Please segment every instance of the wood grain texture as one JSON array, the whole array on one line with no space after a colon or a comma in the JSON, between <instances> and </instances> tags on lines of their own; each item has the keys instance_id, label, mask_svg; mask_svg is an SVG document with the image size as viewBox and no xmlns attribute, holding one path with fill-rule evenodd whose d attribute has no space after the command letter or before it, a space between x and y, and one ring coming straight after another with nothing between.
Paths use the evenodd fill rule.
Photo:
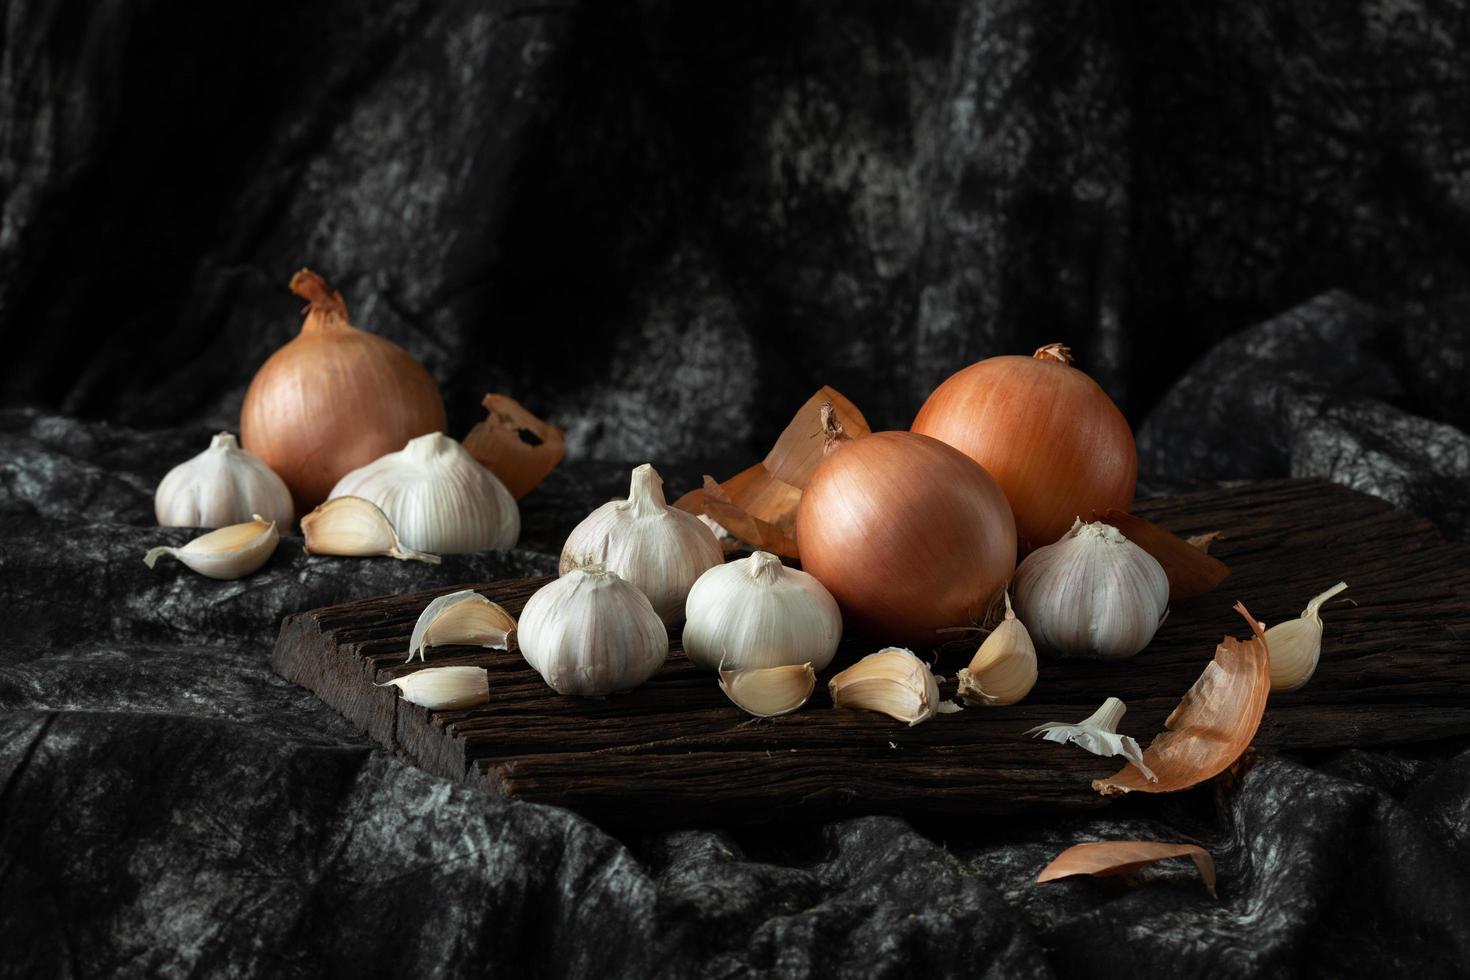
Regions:
<instances>
[{"instance_id":1,"label":"wood grain texture","mask_svg":"<svg viewBox=\"0 0 1470 980\"><path fill-rule=\"evenodd\" d=\"M1246 634L1231 605L1238 598L1268 625L1298 615L1310 597L1343 578L1355 603L1332 603L1322 611L1327 632L1320 668L1302 691L1272 696L1254 746L1259 750L1341 747L1424 741L1470 732L1470 566L1464 549L1445 544L1429 523L1369 497L1321 481L1277 481L1139 503L1137 512L1181 534L1222 531L1211 551L1229 564L1233 574L1212 594L1177 602L1149 649L1127 663L1044 659L1036 687L1025 703L1005 708L970 708L911 728L872 713L832 709L824 679L880 644L848 638L807 706L792 715L756 721L740 712L718 690L713 675L696 670L682 655L676 629L669 663L642 689L600 701L558 697L516 654L463 647L430 650L430 665L475 664L490 671L491 704L463 712L429 712L373 685L416 668L404 664L411 627L426 603L445 589L361 601L298 614L285 620L272 659L278 673L312 690L382 744L435 773L517 798L572 807L608 825L753 824L864 813L948 816L1107 805L1089 782L1118 770L1119 762L1022 736L1025 729L1050 720L1078 721L1110 695L1129 705L1121 728L1146 744L1210 659L1221 636ZM476 584L477 589L516 614L544 579ZM951 677L973 652L973 642L941 651L937 672Z\"/></svg>"}]
</instances>

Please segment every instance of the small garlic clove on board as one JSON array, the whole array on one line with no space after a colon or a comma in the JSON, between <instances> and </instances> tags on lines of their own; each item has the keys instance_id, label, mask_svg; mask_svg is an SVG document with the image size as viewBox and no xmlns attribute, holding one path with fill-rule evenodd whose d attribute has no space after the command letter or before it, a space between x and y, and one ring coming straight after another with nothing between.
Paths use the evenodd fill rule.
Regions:
<instances>
[{"instance_id":1,"label":"small garlic clove on board","mask_svg":"<svg viewBox=\"0 0 1470 980\"><path fill-rule=\"evenodd\" d=\"M860 708L879 712L912 726L930 718L941 708L937 681L927 665L907 649L890 647L868 655L829 680L829 692L836 708Z\"/></svg>"},{"instance_id":2,"label":"small garlic clove on board","mask_svg":"<svg viewBox=\"0 0 1470 980\"><path fill-rule=\"evenodd\" d=\"M706 571L690 590L686 604L687 620L681 637L686 657L697 666L711 670L810 664L819 671L831 662L842 636L842 617L836 602L823 585L807 572L785 567L774 554L758 551L747 558L718 565Z\"/></svg>"},{"instance_id":3,"label":"small garlic clove on board","mask_svg":"<svg viewBox=\"0 0 1470 980\"><path fill-rule=\"evenodd\" d=\"M719 687L734 704L755 717L775 717L793 712L805 704L814 691L816 678L815 671L810 663L764 668L748 668L719 672Z\"/></svg>"},{"instance_id":4,"label":"small garlic clove on board","mask_svg":"<svg viewBox=\"0 0 1470 980\"><path fill-rule=\"evenodd\" d=\"M301 524L305 540L304 550L310 554L350 557L386 556L402 560L417 560L438 565L441 560L438 556L406 548L402 544L390 520L377 505L363 498L352 496L343 496L327 500L302 519Z\"/></svg>"},{"instance_id":5,"label":"small garlic clove on board","mask_svg":"<svg viewBox=\"0 0 1470 980\"><path fill-rule=\"evenodd\" d=\"M999 706L1014 704L1024 698L1034 686L1038 674L1035 648L1024 625L1015 617L1008 591L1005 595L1005 618L980 646L967 668L962 668L957 672L958 696L968 704Z\"/></svg>"},{"instance_id":6,"label":"small garlic clove on board","mask_svg":"<svg viewBox=\"0 0 1470 980\"><path fill-rule=\"evenodd\" d=\"M1017 614L1038 646L1065 655L1113 660L1131 658L1147 646L1168 611L1169 578L1159 562L1115 528L1103 522L1085 523L1079 519L1059 542L1034 550L1022 563L1013 581Z\"/></svg>"},{"instance_id":7,"label":"small garlic clove on board","mask_svg":"<svg viewBox=\"0 0 1470 980\"><path fill-rule=\"evenodd\" d=\"M660 476L651 464L643 464L632 470L629 497L600 505L571 532L559 557L561 574L589 561L598 562L644 592L665 624L677 624L684 619L686 596L703 573L724 561L724 552L712 531L694 515L667 505Z\"/></svg>"},{"instance_id":8,"label":"small garlic clove on board","mask_svg":"<svg viewBox=\"0 0 1470 980\"><path fill-rule=\"evenodd\" d=\"M488 672L482 668L471 666L446 666L421 669L389 681L380 686L393 686L399 688L405 700L432 710L462 710L489 702Z\"/></svg>"},{"instance_id":9,"label":"small garlic clove on board","mask_svg":"<svg viewBox=\"0 0 1470 980\"><path fill-rule=\"evenodd\" d=\"M1339 582L1310 601L1299 618L1279 623L1264 632L1270 660L1271 688L1272 693L1288 692L1298 690L1313 676L1319 660L1324 626L1318 614L1322 604L1348 588L1347 582Z\"/></svg>"},{"instance_id":10,"label":"small garlic clove on board","mask_svg":"<svg viewBox=\"0 0 1470 980\"><path fill-rule=\"evenodd\" d=\"M143 560L151 569L161 555L171 555L194 571L211 578L223 580L237 579L256 571L271 557L280 540L275 521L267 522L257 514L253 521L217 529L192 540L182 547L156 547L147 552Z\"/></svg>"},{"instance_id":11,"label":"small garlic clove on board","mask_svg":"<svg viewBox=\"0 0 1470 980\"><path fill-rule=\"evenodd\" d=\"M1029 729L1024 734L1039 735L1045 740L1065 745L1069 742L1095 755L1106 757L1121 756L1136 766L1148 781L1156 781L1157 777L1143 762L1143 752L1134 738L1117 733L1117 727L1126 710L1125 704L1117 697L1109 697L1091 716L1076 724L1052 722Z\"/></svg>"},{"instance_id":12,"label":"small garlic clove on board","mask_svg":"<svg viewBox=\"0 0 1470 980\"><path fill-rule=\"evenodd\" d=\"M669 644L667 629L644 594L616 574L595 564L572 570L539 589L524 606L517 629L518 648L526 661L559 694L595 697L631 690L649 679L667 659Z\"/></svg>"},{"instance_id":13,"label":"small garlic clove on board","mask_svg":"<svg viewBox=\"0 0 1470 980\"><path fill-rule=\"evenodd\" d=\"M155 515L161 526L218 528L248 522L255 514L289 528L295 516L291 494L283 480L262 460L240 448L233 434L221 431L212 438L209 448L170 470L157 487L155 494Z\"/></svg>"},{"instance_id":14,"label":"small garlic clove on board","mask_svg":"<svg viewBox=\"0 0 1470 980\"><path fill-rule=\"evenodd\" d=\"M470 588L438 597L427 605L416 622L410 641L408 663L417 654L422 662L425 658L425 648L444 645L473 645L507 651L514 638L517 623L505 609Z\"/></svg>"}]
</instances>

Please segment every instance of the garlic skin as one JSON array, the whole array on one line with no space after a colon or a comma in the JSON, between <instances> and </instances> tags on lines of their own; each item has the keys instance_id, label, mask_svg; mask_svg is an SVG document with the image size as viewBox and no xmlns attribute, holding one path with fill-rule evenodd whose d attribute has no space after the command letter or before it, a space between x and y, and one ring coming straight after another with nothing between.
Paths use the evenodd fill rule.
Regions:
<instances>
[{"instance_id":1,"label":"garlic skin","mask_svg":"<svg viewBox=\"0 0 1470 980\"><path fill-rule=\"evenodd\" d=\"M401 560L416 560L434 564L441 564L440 556L404 548L390 521L376 504L357 496L343 496L324 502L301 519L305 553L344 557L391 557Z\"/></svg>"},{"instance_id":2,"label":"garlic skin","mask_svg":"<svg viewBox=\"0 0 1470 980\"><path fill-rule=\"evenodd\" d=\"M593 564L571 571L538 590L524 606L517 629L517 642L522 656L557 693L598 698L637 687L653 675L666 660L669 647L668 631L644 594L616 574Z\"/></svg>"},{"instance_id":3,"label":"garlic skin","mask_svg":"<svg viewBox=\"0 0 1470 980\"><path fill-rule=\"evenodd\" d=\"M471 666L446 666L421 669L376 686L393 686L399 688L405 700L432 710L462 710L489 702L488 672L482 668Z\"/></svg>"},{"instance_id":4,"label":"garlic skin","mask_svg":"<svg viewBox=\"0 0 1470 980\"><path fill-rule=\"evenodd\" d=\"M417 620L410 639L408 663L417 655L423 662L427 648L444 645L473 645L506 651L515 640L516 622L505 609L472 589L467 589L437 597L427 605Z\"/></svg>"},{"instance_id":5,"label":"garlic skin","mask_svg":"<svg viewBox=\"0 0 1470 980\"><path fill-rule=\"evenodd\" d=\"M1338 583L1312 599L1298 618L1279 623L1265 631L1270 667L1272 693L1279 693L1299 690L1313 676L1319 660L1324 626L1318 614L1322 604L1348 588L1346 581Z\"/></svg>"},{"instance_id":6,"label":"garlic skin","mask_svg":"<svg viewBox=\"0 0 1470 980\"><path fill-rule=\"evenodd\" d=\"M835 707L867 709L885 714L912 727L932 717L942 709L947 714L958 706L941 707L937 681L929 667L909 650L892 646L869 655L830 679L829 691Z\"/></svg>"},{"instance_id":7,"label":"garlic skin","mask_svg":"<svg viewBox=\"0 0 1470 980\"><path fill-rule=\"evenodd\" d=\"M1137 767L1149 782L1157 782L1156 774L1144 763L1143 753L1135 739L1117 732L1118 725L1126 711L1126 704L1116 697L1108 697L1094 713L1078 723L1049 722L1029 729L1023 734L1041 736L1044 740L1063 745L1072 743L1092 754L1104 757L1120 756Z\"/></svg>"},{"instance_id":8,"label":"garlic skin","mask_svg":"<svg viewBox=\"0 0 1470 980\"><path fill-rule=\"evenodd\" d=\"M520 531L520 517L515 500L501 481L476 461L460 443L436 431L410 440L403 450L386 455L342 477L329 494L329 499L352 495L369 500L382 510L407 548L437 554L465 554L487 549L503 550L515 547Z\"/></svg>"},{"instance_id":9,"label":"garlic skin","mask_svg":"<svg viewBox=\"0 0 1470 980\"><path fill-rule=\"evenodd\" d=\"M1019 567L1013 584L1017 614L1038 646L1066 655L1112 660L1131 658L1148 645L1166 614L1169 591L1168 578L1159 562L1113 527L1104 523L1085 523L1078 519L1061 540L1032 552Z\"/></svg>"},{"instance_id":10,"label":"garlic skin","mask_svg":"<svg viewBox=\"0 0 1470 980\"><path fill-rule=\"evenodd\" d=\"M222 580L238 579L256 571L272 556L280 540L275 521L267 522L256 514L252 521L214 530L192 540L180 548L156 547L145 553L144 562L151 570L160 556L170 555L194 571L211 578Z\"/></svg>"},{"instance_id":11,"label":"garlic skin","mask_svg":"<svg viewBox=\"0 0 1470 980\"><path fill-rule=\"evenodd\" d=\"M735 705L754 717L769 718L794 712L806 703L815 689L815 671L810 663L800 665L720 671L719 676L719 687Z\"/></svg>"},{"instance_id":12,"label":"garlic skin","mask_svg":"<svg viewBox=\"0 0 1470 980\"><path fill-rule=\"evenodd\" d=\"M687 658L702 669L733 670L756 667L773 667L811 663L815 670L822 670L831 662L842 635L842 616L832 595L809 573L785 567L774 554L758 551L748 558L715 566L704 573L690 590L686 604L687 618L681 641Z\"/></svg>"},{"instance_id":13,"label":"garlic skin","mask_svg":"<svg viewBox=\"0 0 1470 980\"><path fill-rule=\"evenodd\" d=\"M691 588L704 572L724 561L724 552L712 531L695 516L667 505L660 476L651 464L644 463L632 471L629 498L605 503L583 520L570 534L559 557L561 574L588 562L597 562L643 591L664 623L672 626L684 619L685 601Z\"/></svg>"},{"instance_id":14,"label":"garlic skin","mask_svg":"<svg viewBox=\"0 0 1470 980\"><path fill-rule=\"evenodd\" d=\"M294 509L290 492L283 480L259 458L239 448L235 435L221 431L212 438L209 448L171 469L160 482L155 493L155 515L160 526L218 528L250 521L254 514L289 528L294 518Z\"/></svg>"},{"instance_id":15,"label":"garlic skin","mask_svg":"<svg viewBox=\"0 0 1470 980\"><path fill-rule=\"evenodd\" d=\"M967 668L957 671L958 697L970 704L992 706L1010 705L1022 700L1034 686L1038 673L1035 647L1025 627L1016 617L1007 591L1005 595L1005 618L982 643Z\"/></svg>"}]
</instances>

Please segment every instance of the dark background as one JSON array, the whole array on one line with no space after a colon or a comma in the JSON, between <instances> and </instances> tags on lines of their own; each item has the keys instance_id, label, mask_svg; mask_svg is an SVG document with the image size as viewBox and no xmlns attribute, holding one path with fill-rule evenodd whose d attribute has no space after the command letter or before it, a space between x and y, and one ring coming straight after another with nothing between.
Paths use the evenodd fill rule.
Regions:
<instances>
[{"instance_id":1,"label":"dark background","mask_svg":"<svg viewBox=\"0 0 1470 980\"><path fill-rule=\"evenodd\" d=\"M1470 561L1470 7L1389 0L1209 4L1042 0L682 2L8 0L0 9L0 731L0 976L620 976L639 977L1467 976L1470 965L1470 752L1463 739L1402 749L1272 754L1228 780L1157 800L1122 800L1097 814L923 825L877 816L771 830L607 833L567 810L498 800L408 766L268 665L283 615L356 598L553 572L564 535L592 506L625 488L629 464L655 461L674 493L758 459L797 406L824 383L852 397L877 427L905 427L934 383L976 358L1065 340L1126 411L1138 434L1142 494L1285 476L1325 477L1432 520ZM292 537L251 577L218 583L140 556L196 532L155 526L152 493L162 474L237 422L243 391L260 363L300 328L289 275L306 264L341 288L357 323L409 348L441 382L456 437L477 420L484 391L506 391L568 430L568 461L523 502L521 547L425 564L306 556ZM1095 839L1195 841L1215 855L1221 896L1208 897L1187 862L1167 862L1134 888L1115 880L1034 884L1036 872L1068 845ZM1256 611L1289 616L1307 596L1282 593Z\"/></svg>"}]
</instances>

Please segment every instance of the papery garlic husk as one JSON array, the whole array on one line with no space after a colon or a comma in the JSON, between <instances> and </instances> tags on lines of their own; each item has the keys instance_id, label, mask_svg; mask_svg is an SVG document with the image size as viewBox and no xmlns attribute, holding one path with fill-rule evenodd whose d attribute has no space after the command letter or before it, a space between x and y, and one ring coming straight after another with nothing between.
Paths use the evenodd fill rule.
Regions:
<instances>
[{"instance_id":1,"label":"papery garlic husk","mask_svg":"<svg viewBox=\"0 0 1470 980\"><path fill-rule=\"evenodd\" d=\"M180 548L156 547L147 552L143 560L151 569L162 555L171 555L194 571L213 579L228 580L240 578L257 570L271 557L280 541L276 523L255 515L252 521L217 529L192 540Z\"/></svg>"},{"instance_id":2,"label":"papery garlic husk","mask_svg":"<svg viewBox=\"0 0 1470 980\"><path fill-rule=\"evenodd\" d=\"M403 450L388 454L344 476L331 491L329 498L352 495L370 500L384 512L407 547L437 554L463 554L489 549L505 550L515 546L521 529L517 504L506 487L459 443L439 432L411 439Z\"/></svg>"},{"instance_id":3,"label":"papery garlic husk","mask_svg":"<svg viewBox=\"0 0 1470 980\"><path fill-rule=\"evenodd\" d=\"M408 662L417 654L422 662L425 658L425 649L436 646L459 645L481 646L492 649L508 650L515 637L516 621L505 609L472 589L467 589L437 597L427 605L416 622L410 641Z\"/></svg>"},{"instance_id":4,"label":"papery garlic husk","mask_svg":"<svg viewBox=\"0 0 1470 980\"><path fill-rule=\"evenodd\" d=\"M1005 618L982 643L967 668L962 668L957 672L958 696L968 703L995 706L1014 704L1024 698L1034 686L1038 674L1035 648L1024 625L1015 617L1008 591L1005 595Z\"/></svg>"},{"instance_id":5,"label":"papery garlic husk","mask_svg":"<svg viewBox=\"0 0 1470 980\"><path fill-rule=\"evenodd\" d=\"M879 712L912 726L930 718L941 709L937 681L929 667L909 650L890 646L866 657L829 679L829 692L836 708L860 708Z\"/></svg>"},{"instance_id":6,"label":"papery garlic husk","mask_svg":"<svg viewBox=\"0 0 1470 980\"><path fill-rule=\"evenodd\" d=\"M594 565L572 570L537 591L523 609L517 629L517 643L523 658L560 694L596 697L629 690L648 680L666 660L669 646L667 629L645 595L615 573Z\"/></svg>"},{"instance_id":7,"label":"papery garlic husk","mask_svg":"<svg viewBox=\"0 0 1470 980\"><path fill-rule=\"evenodd\" d=\"M1077 724L1051 722L1026 730L1025 735L1039 735L1045 740L1065 745L1071 743L1095 755L1106 757L1119 755L1135 765L1148 781L1155 782L1157 777L1143 761L1143 753L1135 739L1118 733L1117 728L1126 710L1125 704L1117 697L1109 697L1092 715Z\"/></svg>"},{"instance_id":8,"label":"papery garlic husk","mask_svg":"<svg viewBox=\"0 0 1470 980\"><path fill-rule=\"evenodd\" d=\"M439 564L441 560L438 556L404 547L391 522L377 505L361 497L343 495L324 502L303 518L301 524L305 540L304 549L309 554L350 557L368 557L381 556Z\"/></svg>"},{"instance_id":9,"label":"papery garlic husk","mask_svg":"<svg viewBox=\"0 0 1470 980\"><path fill-rule=\"evenodd\" d=\"M282 479L257 457L240 449L233 434L221 431L212 438L209 448L170 470L157 487L155 494L155 514L159 524L165 526L216 528L250 521L255 514L289 528L294 518L294 510L290 491Z\"/></svg>"},{"instance_id":10,"label":"papery garlic husk","mask_svg":"<svg viewBox=\"0 0 1470 980\"><path fill-rule=\"evenodd\" d=\"M1168 611L1169 581L1160 563L1115 528L1105 523L1084 523L1079 519L1060 541L1032 552L1016 572L1014 587L1017 614L1039 646L1065 655L1106 659L1126 659L1145 649Z\"/></svg>"},{"instance_id":11,"label":"papery garlic husk","mask_svg":"<svg viewBox=\"0 0 1470 980\"><path fill-rule=\"evenodd\" d=\"M1324 626L1318 614L1322 604L1348 588L1347 582L1339 582L1310 601L1299 618L1282 622L1266 630L1265 637L1270 657L1271 691L1275 693L1295 691L1302 687L1314 674L1319 660Z\"/></svg>"},{"instance_id":12,"label":"papery garlic husk","mask_svg":"<svg viewBox=\"0 0 1470 980\"><path fill-rule=\"evenodd\" d=\"M815 671L811 663L765 668L749 668L721 671L719 675L719 687L734 704L755 717L775 717L793 712L805 704L814 691L816 678Z\"/></svg>"},{"instance_id":13,"label":"papery garlic husk","mask_svg":"<svg viewBox=\"0 0 1470 980\"><path fill-rule=\"evenodd\" d=\"M785 567L777 557L767 552L756 552L748 558L718 565L705 572L690 591L686 604L687 618L682 637L684 651L689 660L703 669L720 670L811 664L818 671L830 664L842 635L842 617L835 600L822 584L806 572Z\"/></svg>"},{"instance_id":14,"label":"papery garlic husk","mask_svg":"<svg viewBox=\"0 0 1470 980\"><path fill-rule=\"evenodd\" d=\"M723 551L710 529L695 516L667 505L660 477L651 464L642 464L632 471L629 498L609 502L597 508L573 530L566 541L560 557L560 573L588 563L599 563L643 591L665 624L676 624L684 618L684 605L691 588L704 572L724 561Z\"/></svg>"},{"instance_id":15,"label":"papery garlic husk","mask_svg":"<svg viewBox=\"0 0 1470 980\"><path fill-rule=\"evenodd\" d=\"M489 702L489 685L488 672L483 668L472 666L446 666L424 668L391 680L380 686L394 686L399 688L405 700L432 710L462 710Z\"/></svg>"}]
</instances>

